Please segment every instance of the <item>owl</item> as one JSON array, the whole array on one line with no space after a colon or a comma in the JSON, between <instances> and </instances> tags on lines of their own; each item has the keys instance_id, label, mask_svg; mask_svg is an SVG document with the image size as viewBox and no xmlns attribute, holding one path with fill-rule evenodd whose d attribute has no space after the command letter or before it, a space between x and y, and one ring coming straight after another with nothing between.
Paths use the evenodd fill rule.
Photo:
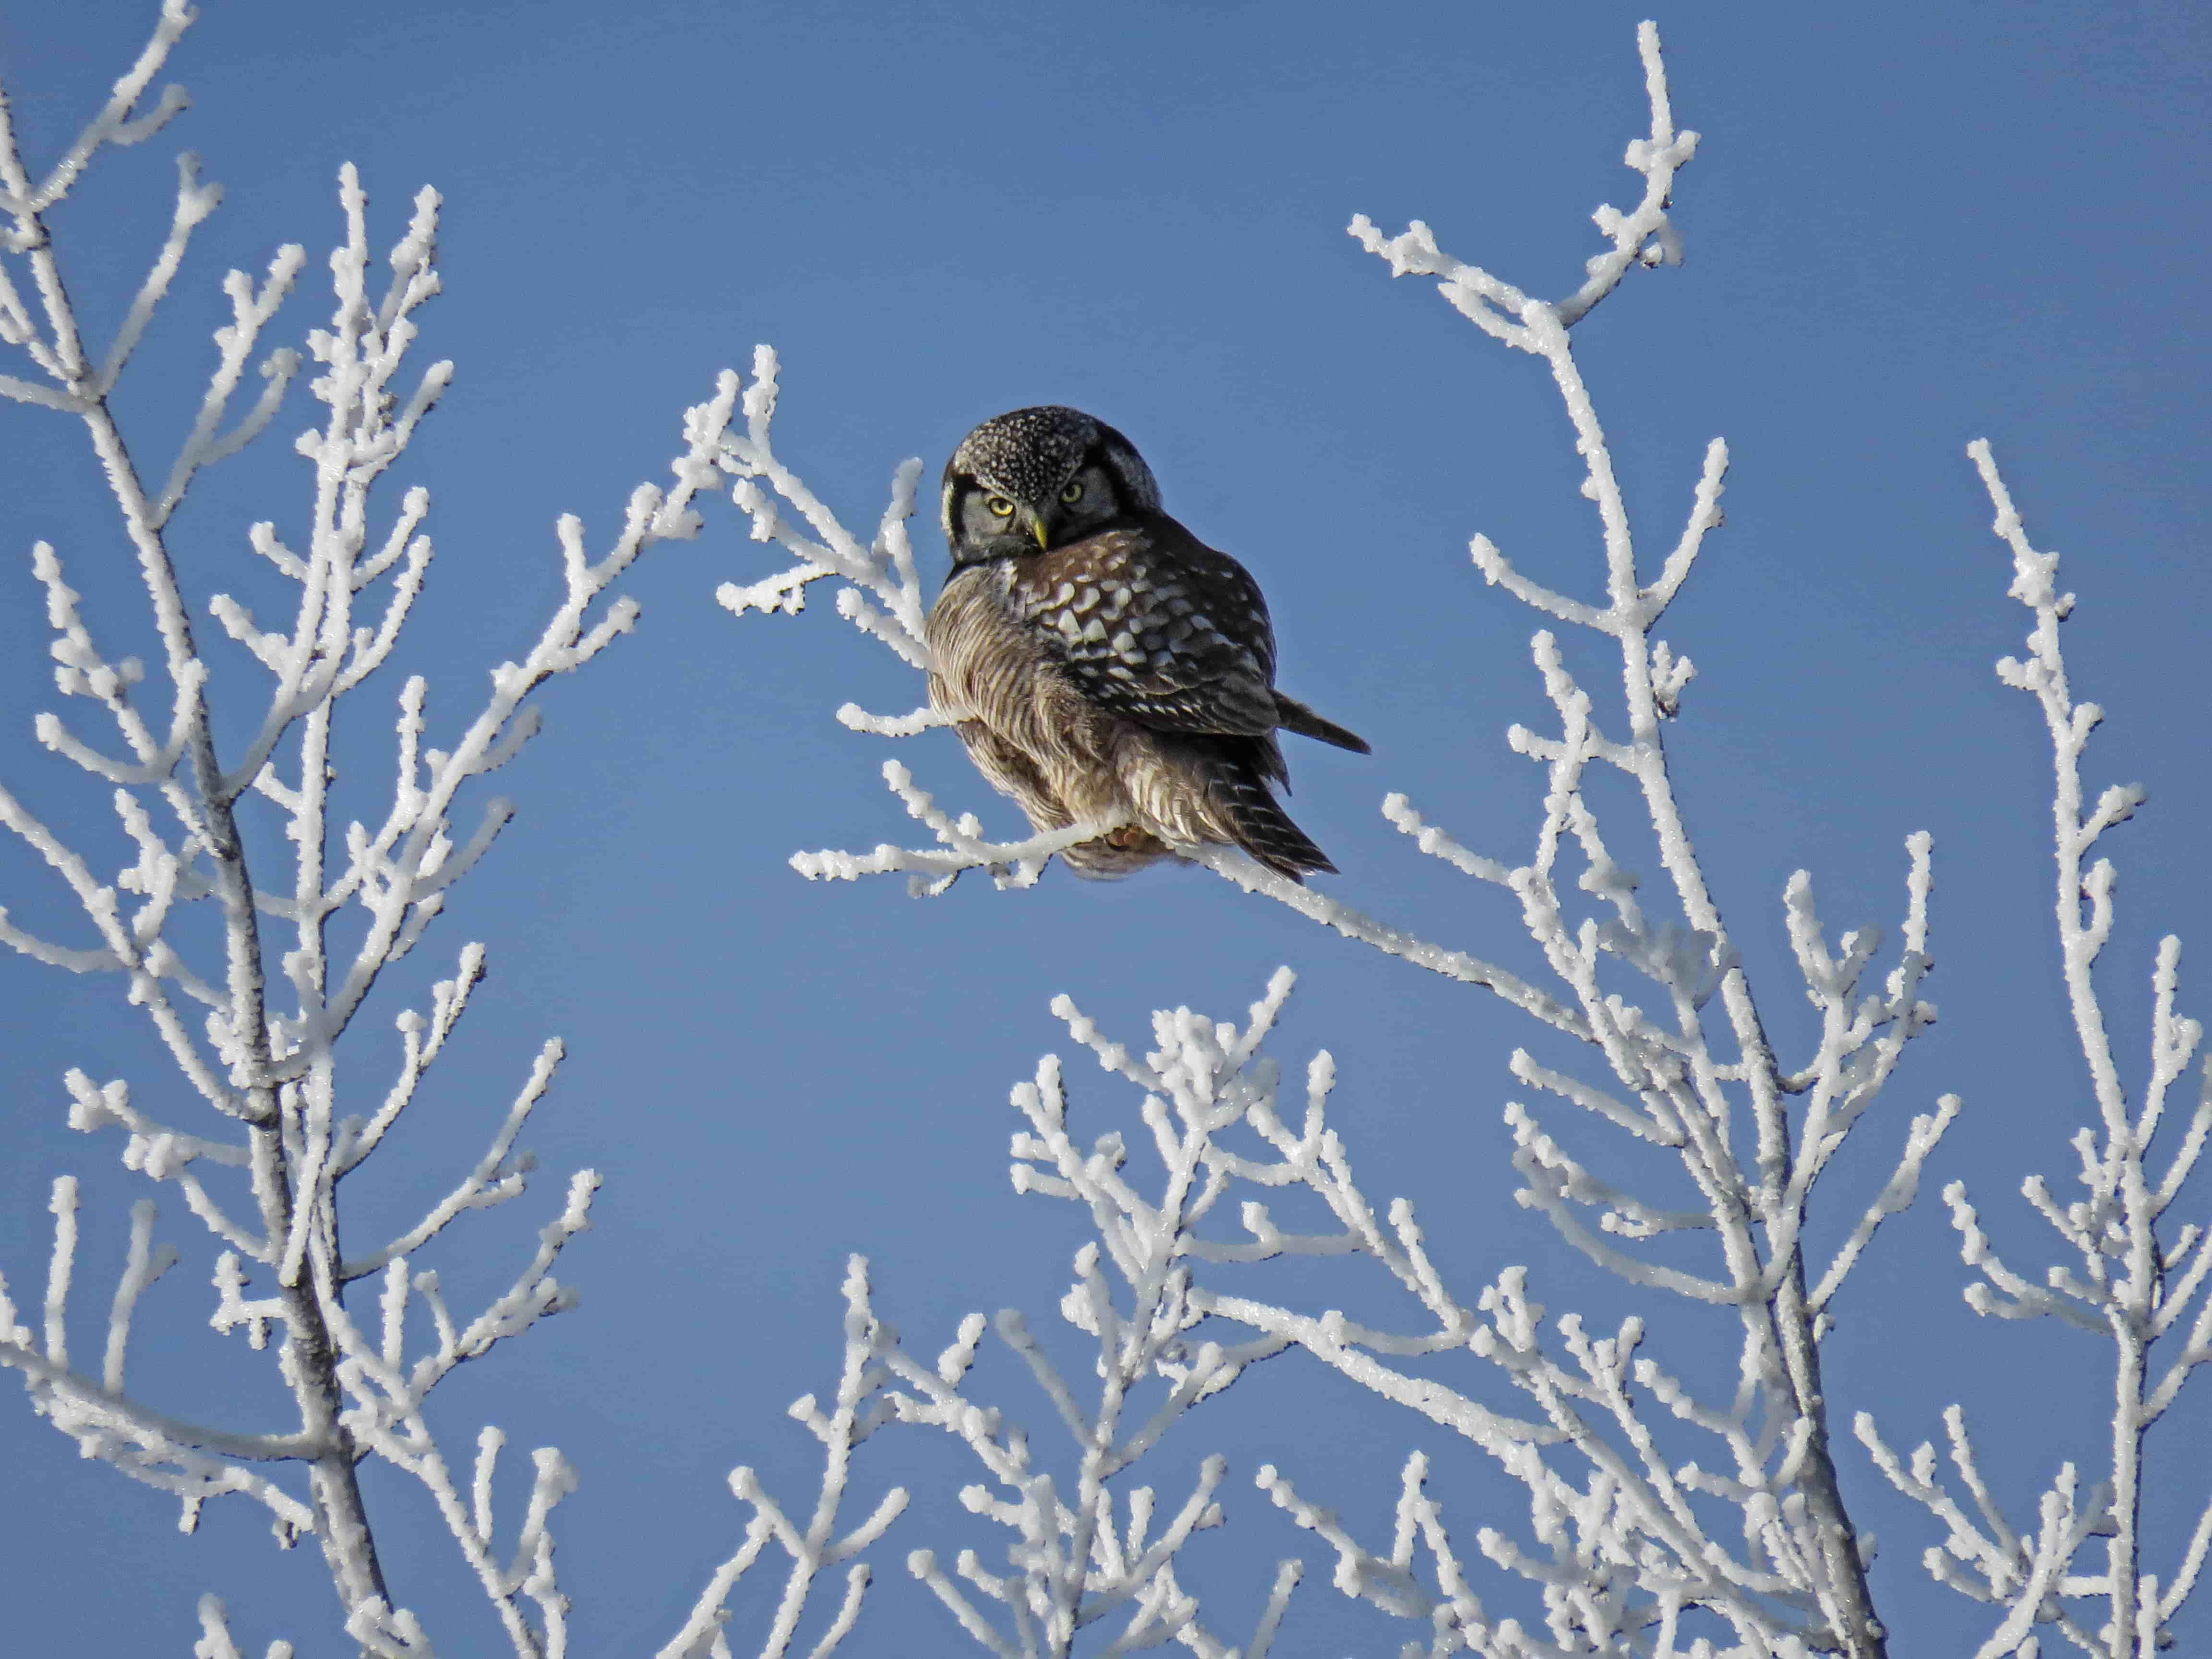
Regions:
<instances>
[{"instance_id":1,"label":"owl","mask_svg":"<svg viewBox=\"0 0 2212 1659\"><path fill-rule=\"evenodd\" d=\"M1291 880L1336 867L1284 812L1270 787L1289 778L1276 733L1285 729L1363 754L1369 744L1273 688L1276 648L1266 603L1249 572L1164 514L1153 474L1121 433L1074 409L1042 405L987 420L961 442L944 471L941 514L953 568L927 619L932 706L954 718L969 755L993 786L1018 802L1040 833L1088 818L1119 818L1126 826L1066 849L1062 857L1080 875L1114 879L1171 854L1173 844L1232 844Z\"/></svg>"}]
</instances>

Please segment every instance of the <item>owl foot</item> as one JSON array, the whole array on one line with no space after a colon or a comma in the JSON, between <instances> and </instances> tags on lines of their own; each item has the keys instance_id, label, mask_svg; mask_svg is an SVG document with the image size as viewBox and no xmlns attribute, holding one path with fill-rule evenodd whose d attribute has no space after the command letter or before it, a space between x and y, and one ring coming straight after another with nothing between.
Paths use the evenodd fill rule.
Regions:
<instances>
[{"instance_id":1,"label":"owl foot","mask_svg":"<svg viewBox=\"0 0 2212 1659\"><path fill-rule=\"evenodd\" d=\"M1065 849L1060 857L1075 874L1093 879L1118 879L1169 855L1167 845L1146 830L1133 826L1124 826Z\"/></svg>"}]
</instances>

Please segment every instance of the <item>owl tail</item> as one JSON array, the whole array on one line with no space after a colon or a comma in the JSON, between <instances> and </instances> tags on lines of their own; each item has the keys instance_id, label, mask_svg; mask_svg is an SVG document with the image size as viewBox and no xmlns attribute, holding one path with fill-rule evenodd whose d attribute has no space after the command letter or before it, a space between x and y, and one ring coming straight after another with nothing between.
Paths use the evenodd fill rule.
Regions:
<instances>
[{"instance_id":1,"label":"owl tail","mask_svg":"<svg viewBox=\"0 0 2212 1659\"><path fill-rule=\"evenodd\" d=\"M1364 754L1372 752L1368 743L1360 737L1317 714L1309 707L1277 690L1273 694L1279 726L1350 751Z\"/></svg>"},{"instance_id":2,"label":"owl tail","mask_svg":"<svg viewBox=\"0 0 2212 1659\"><path fill-rule=\"evenodd\" d=\"M1234 774L1214 780L1215 797L1234 831L1236 843L1269 869L1300 883L1309 872L1336 872L1336 867L1322 850L1288 817L1260 778L1240 769Z\"/></svg>"}]
</instances>

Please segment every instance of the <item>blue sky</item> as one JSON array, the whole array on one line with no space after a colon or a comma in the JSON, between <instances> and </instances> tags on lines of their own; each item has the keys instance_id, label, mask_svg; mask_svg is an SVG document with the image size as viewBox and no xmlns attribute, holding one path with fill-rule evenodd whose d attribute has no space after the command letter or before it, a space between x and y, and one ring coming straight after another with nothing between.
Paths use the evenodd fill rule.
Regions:
<instances>
[{"instance_id":1,"label":"blue sky","mask_svg":"<svg viewBox=\"0 0 2212 1659\"><path fill-rule=\"evenodd\" d=\"M1267 587L1282 646L1283 683L1370 739L1370 760L1311 746L1293 756L1301 821L1346 872L1331 890L1486 956L1530 953L1495 895L1422 860L1376 815L1401 788L1473 848L1524 857L1540 778L1502 734L1547 714L1528 663L1531 619L1468 564L1474 532L1584 594L1598 562L1571 447L1542 373L1454 317L1424 283L1389 279L1342 234L1419 216L1460 256L1559 292L1596 246L1589 210L1634 185L1621 145L1643 129L1633 26L1648 1L1571 7L769 3L635 7L210 4L172 64L197 106L142 149L108 158L61 218L88 312L112 319L160 234L171 154L190 146L226 188L123 410L161 453L195 398L221 271L304 240L318 270L355 161L380 248L414 190L444 192L446 294L425 314L425 353L459 362L405 477L434 492L432 586L402 665L431 677L434 721L522 649L558 591L554 516L580 513L603 544L635 482L661 476L685 404L772 342L784 362L778 447L855 525L872 524L896 465L929 467L980 417L1057 400L1127 432L1161 477L1170 511L1244 560ZM1942 1020L1890 1091L1884 1146L1940 1092L1966 1114L1933 1167L1924 1208L1887 1232L1831 1346L1831 1398L1869 1406L1896 1441L1965 1392L1984 1446L2024 1461L2008 1495L2024 1510L2060 1456L2095 1455L2102 1422L2085 1344L1972 1318L1933 1188L1963 1177L2002 1241L2042 1246L2014 1194L2033 1168L2062 1173L2086 1107L2064 1023L2049 908L2047 752L2033 707L1990 671L2027 614L2003 597L2009 574L1963 447L1989 436L2041 544L2080 595L2071 666L2109 715L2092 781L2141 780L2152 792L2120 837L2122 933L2108 956L2124 1049L2140 1069L2150 946L2166 930L2210 945L2204 549L2209 16L2199 6L1894 3L1660 11L1680 120L1705 135L1676 193L1689 263L1638 274L1577 338L1649 546L1669 542L1715 433L1734 453L1728 522L1668 622L1700 665L1670 735L1692 830L1754 971L1788 975L1778 895L1792 870L1814 872L1824 918L1895 928L1904 841L1935 833L1936 975ZM1527 1261L1553 1310L1623 1307L1511 1201L1504 1056L1529 1035L1472 994L1392 967L1196 872L1112 885L964 884L933 904L896 885L801 883L783 864L798 848L870 846L908 829L875 772L888 751L836 725L844 701L910 707L915 688L822 605L793 619L732 619L712 602L769 568L726 509L697 542L656 550L637 637L548 697L549 732L513 771L521 817L409 969L415 987L487 942L494 972L408 1150L367 1198L396 1218L471 1157L548 1032L573 1056L532 1135L547 1176L465 1255L525 1242L569 1168L607 1176L597 1226L567 1261L576 1313L454 1382L446 1400L456 1446L484 1416L521 1447L555 1441L581 1467L560 1513L582 1651L650 1650L672 1630L744 1515L720 1481L741 1461L794 1498L811 1443L783 1405L828 1387L848 1250L874 1261L881 1310L933 1353L969 1309L1027 1307L1041 1326L1079 1237L1066 1217L1007 1189L1008 1086L1066 1042L1045 1008L1061 990L1133 1039L1154 1006L1238 1015L1278 963L1301 972L1278 1049L1334 1050L1338 1109L1378 1195L1407 1193L1468 1283ZM258 1520L211 1510L179 1540L165 1502L0 1409L0 1594L14 1647L182 1653L205 1588L229 1595L240 1631L331 1651L325 1580L306 1555L274 1560ZM1373 1531L1407 1449L1437 1439L1286 1364L1239 1386L1256 1410L1185 1425L1173 1455L1231 1456L1231 1527L1198 1584L1232 1632L1272 1562L1309 1565L1281 1654L1395 1650L1249 1485L1267 1460ZM52 1174L87 1176L88 1225L118 1237L131 1180L64 1127L59 1073L130 1074L150 1102L168 1086L112 988L0 961L0 1040L18 1078L0 1164L0 1269L34 1286ZM27 549L52 540L111 635L142 627L76 436L34 410L0 408L0 559L22 562L0 621L9 785L63 823L83 781L34 747L28 716L54 702ZM0 11L0 72L33 157L50 156L136 51L154 8L116 0ZM177 531L194 592L254 592L244 527L298 522L306 471L280 441L211 479ZM1925 1519L1844 1474L1883 1538L1877 1581L1903 1652L1955 1651L1979 1626L1917 1566ZM856 1650L953 1650L899 1565L915 1545L997 1542L940 1502L880 1551L872 1632ZM386 1527L398 1590L465 1653L482 1635L441 1536ZM2212 1475L2203 1411L2175 1427L2152 1513L2170 1528ZM940 795L1014 829L943 733L896 750ZM188 1265L154 1295L179 1344L204 1317L197 1226L175 1212ZM864 1489L973 1478L929 1446L889 1447ZM56 913L44 871L0 859L15 914ZM1077 1065L1078 1109L1099 1129L1134 1103ZM366 791L386 763L375 695L349 763ZM1457 1528L1521 1524L1478 1483ZM1007 1407L1046 1432L1045 1403L1001 1363ZM222 1372L175 1383L181 1401L218 1396Z\"/></svg>"}]
</instances>

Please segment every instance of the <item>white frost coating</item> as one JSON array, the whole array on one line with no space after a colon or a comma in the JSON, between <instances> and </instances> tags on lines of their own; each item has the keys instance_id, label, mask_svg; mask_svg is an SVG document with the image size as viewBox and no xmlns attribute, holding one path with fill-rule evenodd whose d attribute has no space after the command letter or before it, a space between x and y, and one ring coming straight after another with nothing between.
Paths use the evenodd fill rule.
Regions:
<instances>
[{"instance_id":1,"label":"white frost coating","mask_svg":"<svg viewBox=\"0 0 2212 1659\"><path fill-rule=\"evenodd\" d=\"M246 1659L244 1651L238 1646L228 1628L226 1606L221 1598L211 1594L201 1596L198 1609L203 1635L192 1650L196 1659ZM292 1643L280 1639L272 1641L264 1651L264 1659L294 1659L295 1650Z\"/></svg>"},{"instance_id":2,"label":"white frost coating","mask_svg":"<svg viewBox=\"0 0 2212 1659\"><path fill-rule=\"evenodd\" d=\"M1123 1177L1122 1139L1109 1133L1086 1151L1072 1141L1058 1059L1048 1056L1012 1098L1029 1127L1012 1141L1016 1189L1073 1200L1100 1228L1099 1241L1080 1248L1060 1316L1096 1346L1093 1363L1071 1370L1056 1364L1017 1311L1004 1310L990 1325L1024 1361L1067 1437L1073 1471L1056 1477L1028 1434L963 1392L987 1322L972 1314L933 1368L894 1352L884 1358L900 1389L885 1396L900 1420L940 1427L967 1446L991 1481L963 1492L969 1510L1007 1534L1005 1571L991 1570L975 1549L962 1549L949 1573L930 1549L912 1552L908 1565L975 1644L1005 1659L1071 1654L1079 1631L1111 1618L1120 1626L1097 1651L1127 1652L1176 1641L1207 1659L1265 1659L1300 1572L1297 1563L1282 1564L1249 1641L1231 1650L1199 1620L1199 1602L1176 1579L1176 1560L1194 1534L1222 1524L1223 1459L1209 1457L1180 1503L1121 1479L1200 1402L1231 1386L1246 1366L1283 1351L1288 1341L1271 1335L1234 1343L1205 1339L1188 1259L1200 1224L1214 1209L1224 1183L1202 1163L1212 1133L1239 1120L1273 1077L1255 1053L1292 982L1284 971L1252 1009L1246 1035L1180 1010L1155 1017L1162 1048L1142 1061L1104 1042L1063 997L1054 1006L1107 1065L1151 1091L1144 1116L1164 1171L1157 1194L1139 1191Z\"/></svg>"},{"instance_id":3,"label":"white frost coating","mask_svg":"<svg viewBox=\"0 0 2212 1659\"><path fill-rule=\"evenodd\" d=\"M879 716L872 714L849 702L837 709L837 720L849 729L882 736L900 737L917 735L921 732L955 724L950 717L926 705L902 716Z\"/></svg>"},{"instance_id":4,"label":"white frost coating","mask_svg":"<svg viewBox=\"0 0 2212 1659\"><path fill-rule=\"evenodd\" d=\"M749 1467L734 1468L728 1480L733 1495L755 1510L740 1547L713 1575L678 1634L659 1650L656 1659L728 1659L732 1652L723 1630L730 1595L773 1540L790 1559L774 1620L759 1650L763 1659L781 1659L793 1650L797 1627L816 1580L830 1568L845 1566L842 1593L827 1628L806 1651L811 1659L831 1653L850 1632L859 1615L872 1573L855 1556L877 1542L908 1503L904 1488L889 1490L866 1517L840 1534L840 1508L848 1491L853 1453L895 1413L886 1388L903 1358L895 1333L874 1317L866 1261L850 1257L845 1284L844 1357L833 1406L826 1413L813 1395L795 1401L788 1413L813 1433L823 1448L823 1471L813 1512L802 1522L777 1503Z\"/></svg>"},{"instance_id":5,"label":"white frost coating","mask_svg":"<svg viewBox=\"0 0 2212 1659\"><path fill-rule=\"evenodd\" d=\"M732 500L751 518L753 539L775 544L797 561L790 568L751 585L724 584L717 599L737 616L753 609L795 614L804 609L806 586L833 574L848 583L836 598L839 614L890 647L911 665L926 671L930 662L923 630L926 611L907 528L923 465L917 458L902 463L895 472L891 497L872 541L865 547L775 454L770 429L777 402L779 365L774 350L764 345L756 349L752 380L744 392L744 432L723 434L714 460L732 478ZM781 509L794 508L805 526L794 526Z\"/></svg>"},{"instance_id":6,"label":"white frost coating","mask_svg":"<svg viewBox=\"0 0 2212 1659\"><path fill-rule=\"evenodd\" d=\"M410 368L425 304L439 292L437 194L425 189L380 276L370 252L368 203L351 167L339 179L343 240L331 258L333 313L299 348L264 345L307 263L302 248L282 247L260 281L234 271L222 283L230 309L200 407L161 469L141 464L158 434L125 434L109 403L220 193L186 161L155 260L104 349L86 340L64 278L74 246L46 221L103 148L146 137L185 103L178 88L134 113L192 13L174 0L106 109L44 180L29 179L0 99L0 350L13 357L0 394L80 422L112 491L161 646L154 665L106 650L50 545L32 554L52 635L56 690L112 726L111 753L48 713L35 723L39 741L92 776L113 808L131 861L110 878L15 794L0 787L0 820L57 875L86 919L82 940L52 942L0 917L0 942L52 966L119 977L203 1108L202 1122L167 1122L136 1104L127 1082L66 1076L70 1127L116 1138L123 1166L153 1183L173 1183L214 1241L212 1327L246 1337L241 1364L274 1366L297 1416L283 1432L249 1433L160 1411L166 1370L131 1340L138 1310L172 1262L149 1199L134 1206L102 1342L70 1341L80 1221L76 1178L58 1179L40 1330L32 1329L0 1280L0 1364L21 1376L33 1407L92 1457L174 1496L189 1531L206 1500L234 1493L261 1506L282 1541L313 1538L360 1652L427 1656L431 1637L386 1585L355 1466L379 1457L424 1487L519 1656L554 1659L568 1651L568 1601L556 1577L550 1516L576 1478L556 1449L536 1449L529 1499L502 1539L490 1501L502 1435L484 1428L465 1475L453 1474L427 1402L450 1372L576 1302L553 1272L568 1243L587 1226L597 1175L580 1171L506 1290L475 1310L450 1306L425 1255L471 1213L521 1196L535 1163L519 1139L558 1068L561 1044L546 1043L480 1156L414 1223L380 1242L341 1228L341 1182L387 1146L484 975L484 950L471 943L423 1010L388 1008L402 1049L396 1075L366 1071L390 1040L343 1041L514 813L500 797L465 800L538 731L537 688L592 660L637 615L615 586L647 547L697 530L696 495L716 488L743 386L734 374L685 416L671 488L638 487L611 543L595 556L574 517L556 529L563 590L542 631L437 741L422 680L400 689L389 796L337 801L331 759L338 711L387 659L427 583L428 493L385 486L452 378L450 363ZM198 477L268 428L308 356L321 418L292 444L308 465L303 501L249 532L250 551L295 591L288 613L265 623L231 596L187 592L165 538ZM193 616L202 609L240 648L224 695L255 698L216 717ZM202 1601L200 1659L240 1659L221 1601ZM357 1280L381 1281L376 1316L359 1324L341 1292ZM886 569L912 573L896 524L881 544ZM272 805L278 828L239 810L248 790ZM823 1646L826 1654L857 1609L857 1580ZM244 415L233 407L250 366L263 386ZM848 1540L871 1542L895 1505ZM183 927L196 905L218 925Z\"/></svg>"},{"instance_id":7,"label":"white frost coating","mask_svg":"<svg viewBox=\"0 0 2212 1659\"><path fill-rule=\"evenodd\" d=\"M2033 549L1985 440L1968 448L1996 513L1993 530L2013 556L2011 595L2032 612L2027 659L2002 659L1999 678L2038 699L2053 747L2057 935L2070 1009L2098 1114L2073 1136L2081 1197L2062 1205L2041 1173L2023 1182L2023 1195L2058 1239L2061 1257L2036 1282L2009 1267L1984 1232L1962 1181L1944 1189L1966 1263L1983 1276L1966 1294L1976 1313L2012 1319L2058 1318L2109 1348L2112 1397L2111 1464L2085 1492L2073 1464L2063 1464L2039 1500L2035 1527L2014 1529L1985 1483L1960 1406L1944 1415L1952 1461L1974 1504L1970 1515L1937 1479L1934 1449L1922 1443L1907 1467L1883 1442L1870 1416L1860 1414L1856 1430L1892 1483L1945 1524L1946 1539L1923 1556L1931 1577L2000 1611L1980 1656L2035 1652L2038 1626L2049 1625L2081 1650L2112 1659L2147 1659L2175 1640L2166 1627L2197 1587L2212 1539L2212 1502L2185 1538L2146 1539L2140 1530L2151 1431L2212 1352L2212 1237L2200 1221L2175 1225L2168 1218L2198 1164L2212 1121L2212 1066L2207 1067L2185 1127L2159 1140L2170 1096L2201 1046L2202 1024L2176 1012L2180 941L2163 938L2155 957L2148 1061L2138 1102L2129 1099L2094 969L2112 929L2115 868L2106 858L2087 862L2105 832L2128 818L2144 797L2139 786L2112 786L2086 805L2080 763L2101 710L2073 699L2058 633L2075 599L2056 586L2057 556ZM2077 1568L2077 1556L2103 1538L2101 1571Z\"/></svg>"},{"instance_id":8,"label":"white frost coating","mask_svg":"<svg viewBox=\"0 0 2212 1659\"><path fill-rule=\"evenodd\" d=\"M1062 830L1046 832L1018 842L994 843L983 838L980 823L969 813L956 820L936 807L933 796L916 787L908 769L895 761L884 763L882 776L909 814L936 834L945 850L902 848L885 844L866 855L832 850L792 854L790 866L809 879L855 879L863 875L902 871L910 872L910 887L918 896L941 894L966 870L987 868L1000 888L1033 885L1053 854L1120 827L1115 820L1082 821Z\"/></svg>"}]
</instances>

